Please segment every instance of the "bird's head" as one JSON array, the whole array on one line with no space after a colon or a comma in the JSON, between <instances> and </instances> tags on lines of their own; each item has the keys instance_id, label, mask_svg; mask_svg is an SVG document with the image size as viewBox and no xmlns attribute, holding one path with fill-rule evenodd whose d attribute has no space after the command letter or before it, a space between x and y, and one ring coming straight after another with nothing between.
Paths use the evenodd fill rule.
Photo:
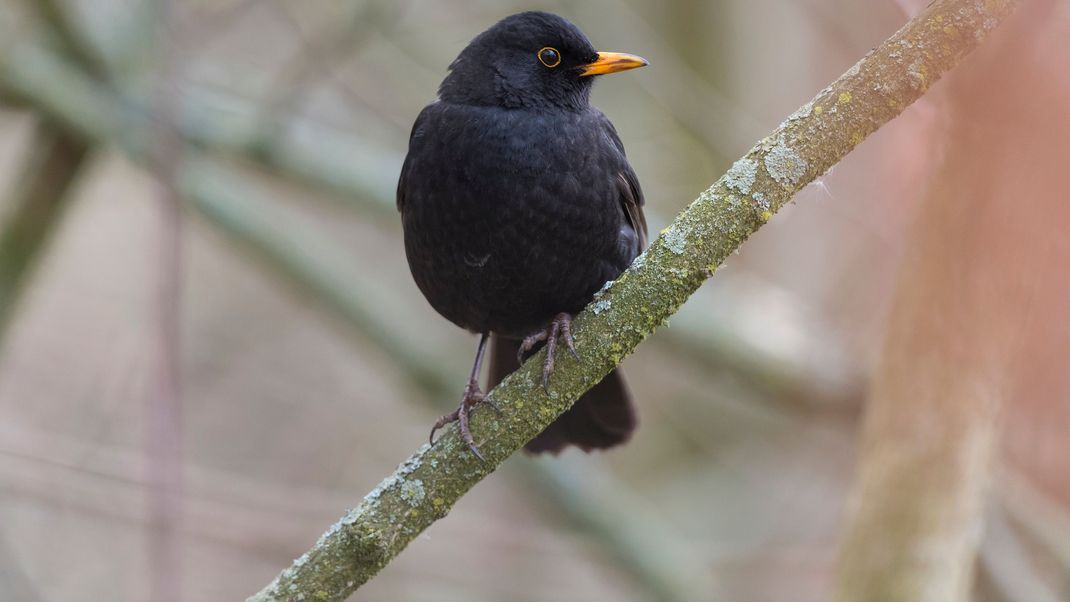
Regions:
<instances>
[{"instance_id":1,"label":"bird's head","mask_svg":"<svg viewBox=\"0 0 1070 602\"><path fill-rule=\"evenodd\" d=\"M450 72L439 88L439 98L448 102L510 108L561 108L577 110L587 106L593 76L645 66L648 62L638 56L611 52L597 52L582 31L564 18L544 12L525 12L506 17L473 39L450 66Z\"/></svg>"}]
</instances>

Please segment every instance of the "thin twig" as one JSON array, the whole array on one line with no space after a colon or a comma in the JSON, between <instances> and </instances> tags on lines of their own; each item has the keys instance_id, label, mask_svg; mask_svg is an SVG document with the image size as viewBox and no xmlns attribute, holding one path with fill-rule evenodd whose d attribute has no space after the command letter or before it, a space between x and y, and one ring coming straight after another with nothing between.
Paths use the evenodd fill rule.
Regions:
<instances>
[{"instance_id":1,"label":"thin twig","mask_svg":"<svg viewBox=\"0 0 1070 602\"><path fill-rule=\"evenodd\" d=\"M183 277L183 224L178 179L182 169L183 143L173 127L180 106L175 87L180 69L177 51L182 45L171 26L174 9L172 0L158 0L160 23L155 52L159 74L153 94L148 164L157 182L158 238L155 300L155 331L152 341L152 387L148 399L148 423L146 449L149 484L148 513L150 517L149 575L151 598L163 602L177 602L182 599L181 524L183 487L182 434L182 394L180 356L181 304Z\"/></svg>"},{"instance_id":2,"label":"thin twig","mask_svg":"<svg viewBox=\"0 0 1070 602\"><path fill-rule=\"evenodd\" d=\"M181 429L181 388L179 358L180 352L180 302L183 276L182 245L182 220L179 198L172 181L160 174L158 200L158 236L155 302L156 331L153 337L152 387L148 400L148 425L146 441L148 462L147 480L152 486L148 500L152 536L150 540L150 578L153 600L168 602L181 600L181 552L180 547L182 484Z\"/></svg>"}]
</instances>

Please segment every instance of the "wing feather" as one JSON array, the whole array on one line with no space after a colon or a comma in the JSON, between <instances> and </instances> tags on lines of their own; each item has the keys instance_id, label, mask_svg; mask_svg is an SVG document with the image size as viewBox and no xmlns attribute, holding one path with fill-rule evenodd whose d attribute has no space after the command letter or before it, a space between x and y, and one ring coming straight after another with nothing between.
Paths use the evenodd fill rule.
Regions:
<instances>
[{"instance_id":1,"label":"wing feather","mask_svg":"<svg viewBox=\"0 0 1070 602\"><path fill-rule=\"evenodd\" d=\"M618 173L618 187L621 206L627 219L638 237L640 253L646 247L648 240L648 227L642 208L645 201L637 176L627 161L626 155L623 144L612 122L606 117L600 114L600 119L606 135L620 153L623 166Z\"/></svg>"}]
</instances>

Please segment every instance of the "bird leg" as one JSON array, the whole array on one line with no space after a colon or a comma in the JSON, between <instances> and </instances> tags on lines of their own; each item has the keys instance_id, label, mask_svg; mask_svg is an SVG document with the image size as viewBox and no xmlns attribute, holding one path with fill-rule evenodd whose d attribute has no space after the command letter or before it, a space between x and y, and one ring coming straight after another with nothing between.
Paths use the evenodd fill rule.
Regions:
<instances>
[{"instance_id":1,"label":"bird leg","mask_svg":"<svg viewBox=\"0 0 1070 602\"><path fill-rule=\"evenodd\" d=\"M533 349L539 343L545 341L546 351L546 358L543 365L542 383L545 392L549 394L548 380L554 366L557 340L559 336L563 339L570 353L579 361L579 356L575 348L571 330L572 315L565 313L559 313L551 321L545 329L530 335L523 340L518 351L518 362L523 363L524 355Z\"/></svg>"},{"instance_id":2,"label":"bird leg","mask_svg":"<svg viewBox=\"0 0 1070 602\"><path fill-rule=\"evenodd\" d=\"M484 355L489 337L489 333L482 333L480 339L475 360L469 380L466 386L460 403L457 409L450 413L442 416L435 423L430 434L430 443L434 445L434 435L437 430L453 422L458 422L462 438L474 455L483 461L484 459L477 446L469 429L469 416L474 407L482 403L489 405L495 410L501 412L488 396L481 391L478 380Z\"/></svg>"}]
</instances>

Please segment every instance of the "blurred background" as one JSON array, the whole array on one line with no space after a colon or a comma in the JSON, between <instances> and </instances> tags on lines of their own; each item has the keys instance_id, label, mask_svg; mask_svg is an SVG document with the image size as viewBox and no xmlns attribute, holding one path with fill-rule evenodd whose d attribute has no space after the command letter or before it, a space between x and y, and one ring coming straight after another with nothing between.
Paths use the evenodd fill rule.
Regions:
<instances>
[{"instance_id":1,"label":"blurred background","mask_svg":"<svg viewBox=\"0 0 1070 602\"><path fill-rule=\"evenodd\" d=\"M432 312L410 279L393 194L412 120L434 95L450 61L472 37L508 13L535 8L557 12L576 22L600 49L637 53L652 66L598 81L592 100L615 122L645 190L651 232L656 232L780 121L907 21L919 2L833 0L603 0L543 2L424 0L0 0L0 599L17 601L240 600L260 589L420 444L437 416L455 406L476 341ZM360 600L692 600L805 601L826 599L833 585L858 456L859 427L911 235L937 165L946 154L948 89L937 87L790 204L744 246L665 327L625 362L642 423L630 444L607 453L512 458L355 595ZM1070 306L1061 295L1022 337L1037 337L1007 389L973 599L989 601L1070 600L1070 381ZM1029 57L1047 85L1067 90L1070 55L1053 44ZM1065 1L1037 38L1068 34ZM1070 258L1065 244L1052 242L1048 263Z\"/></svg>"}]
</instances>

